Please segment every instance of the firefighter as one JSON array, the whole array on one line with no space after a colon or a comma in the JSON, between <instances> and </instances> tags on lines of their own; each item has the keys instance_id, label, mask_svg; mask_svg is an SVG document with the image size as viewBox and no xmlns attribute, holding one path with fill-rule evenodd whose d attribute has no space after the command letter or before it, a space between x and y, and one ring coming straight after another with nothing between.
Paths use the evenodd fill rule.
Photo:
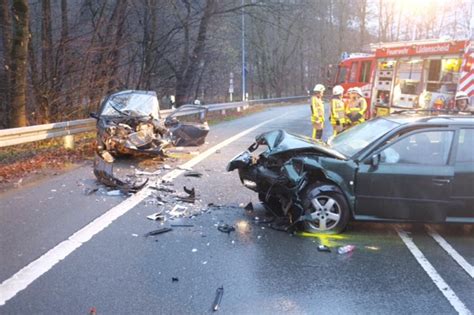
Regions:
<instances>
[{"instance_id":1,"label":"firefighter","mask_svg":"<svg viewBox=\"0 0 474 315\"><path fill-rule=\"evenodd\" d=\"M469 97L466 92L460 91L456 93L455 98L455 104L456 110L461 111L470 111L474 110L470 105L469 102Z\"/></svg>"},{"instance_id":2,"label":"firefighter","mask_svg":"<svg viewBox=\"0 0 474 315\"><path fill-rule=\"evenodd\" d=\"M347 105L346 110L346 114L349 125L352 126L359 124L365 121L365 114L367 110L367 103L363 95L362 91L359 87L355 87L349 90L350 98Z\"/></svg>"},{"instance_id":3,"label":"firefighter","mask_svg":"<svg viewBox=\"0 0 474 315\"><path fill-rule=\"evenodd\" d=\"M342 99L344 91L343 87L339 85L334 87L332 92L333 96L331 100L331 122L333 129L334 135L341 132L343 128L346 121L345 116L345 105Z\"/></svg>"},{"instance_id":4,"label":"firefighter","mask_svg":"<svg viewBox=\"0 0 474 315\"><path fill-rule=\"evenodd\" d=\"M311 116L311 120L313 127L313 131L312 135L313 139L321 139L323 131L324 123L324 104L322 99L325 89L325 87L321 84L317 84L313 90L313 95L311 98L311 110L312 114Z\"/></svg>"}]
</instances>

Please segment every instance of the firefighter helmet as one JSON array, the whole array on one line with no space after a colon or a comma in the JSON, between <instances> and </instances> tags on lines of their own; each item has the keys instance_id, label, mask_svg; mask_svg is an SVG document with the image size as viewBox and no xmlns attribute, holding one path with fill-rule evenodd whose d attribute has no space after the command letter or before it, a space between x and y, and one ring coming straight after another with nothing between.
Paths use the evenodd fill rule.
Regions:
<instances>
[{"instance_id":1,"label":"firefighter helmet","mask_svg":"<svg viewBox=\"0 0 474 315\"><path fill-rule=\"evenodd\" d=\"M464 99L468 100L469 98L469 97L466 92L462 91L458 91L455 96L455 100L457 101L460 100L464 100Z\"/></svg>"},{"instance_id":2,"label":"firefighter helmet","mask_svg":"<svg viewBox=\"0 0 474 315\"><path fill-rule=\"evenodd\" d=\"M364 96L362 91L360 87L354 87L351 92L354 93L355 93L362 97Z\"/></svg>"},{"instance_id":3,"label":"firefighter helmet","mask_svg":"<svg viewBox=\"0 0 474 315\"><path fill-rule=\"evenodd\" d=\"M316 84L313 90L314 92L318 92L323 93L325 91L325 87L321 84Z\"/></svg>"},{"instance_id":4,"label":"firefighter helmet","mask_svg":"<svg viewBox=\"0 0 474 315\"><path fill-rule=\"evenodd\" d=\"M342 86L338 85L334 86L334 87L332 91L332 94L336 96L337 95L342 95L344 92L344 88Z\"/></svg>"}]
</instances>

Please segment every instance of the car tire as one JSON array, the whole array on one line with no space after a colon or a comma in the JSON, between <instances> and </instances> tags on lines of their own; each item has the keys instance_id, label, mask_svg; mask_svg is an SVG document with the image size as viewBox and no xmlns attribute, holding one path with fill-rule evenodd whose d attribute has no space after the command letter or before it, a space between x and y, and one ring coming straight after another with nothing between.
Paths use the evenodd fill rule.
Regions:
<instances>
[{"instance_id":1,"label":"car tire","mask_svg":"<svg viewBox=\"0 0 474 315\"><path fill-rule=\"evenodd\" d=\"M304 221L304 229L308 232L312 233L333 234L337 234L343 232L349 222L350 216L350 210L346 198L339 192L337 186L319 183L308 187L303 196L303 204L305 215L310 215L315 219L312 221Z\"/></svg>"}]
</instances>

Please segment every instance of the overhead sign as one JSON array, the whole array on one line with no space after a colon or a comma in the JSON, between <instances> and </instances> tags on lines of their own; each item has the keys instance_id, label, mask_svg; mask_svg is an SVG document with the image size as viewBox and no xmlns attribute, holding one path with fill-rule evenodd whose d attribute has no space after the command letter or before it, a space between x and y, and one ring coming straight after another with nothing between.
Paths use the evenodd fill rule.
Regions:
<instances>
[{"instance_id":1,"label":"overhead sign","mask_svg":"<svg viewBox=\"0 0 474 315\"><path fill-rule=\"evenodd\" d=\"M467 41L451 41L447 42L424 44L413 44L396 47L389 47L378 48L375 54L377 58L395 57L408 56L435 55L437 54L441 55L450 54L459 54L464 52Z\"/></svg>"}]
</instances>

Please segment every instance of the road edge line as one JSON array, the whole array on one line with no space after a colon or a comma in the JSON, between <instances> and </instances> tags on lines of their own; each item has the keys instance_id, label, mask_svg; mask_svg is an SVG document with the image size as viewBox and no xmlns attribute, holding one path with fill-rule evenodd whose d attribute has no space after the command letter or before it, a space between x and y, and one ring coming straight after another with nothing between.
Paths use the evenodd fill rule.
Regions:
<instances>
[{"instance_id":1,"label":"road edge line","mask_svg":"<svg viewBox=\"0 0 474 315\"><path fill-rule=\"evenodd\" d=\"M472 278L474 278L474 267L465 260L444 238L431 226L425 225L425 227L428 231L428 234L438 243L440 247L446 251L449 256L456 262L458 263L460 267L464 269L468 274Z\"/></svg>"},{"instance_id":2,"label":"road edge line","mask_svg":"<svg viewBox=\"0 0 474 315\"><path fill-rule=\"evenodd\" d=\"M421 266L437 287L446 298L453 308L460 314L464 315L468 315L472 314L468 308L465 305L458 297L450 287L439 274L433 266L424 255L421 251L416 245L412 239L406 232L398 227L394 228L403 242L417 261Z\"/></svg>"}]
</instances>

